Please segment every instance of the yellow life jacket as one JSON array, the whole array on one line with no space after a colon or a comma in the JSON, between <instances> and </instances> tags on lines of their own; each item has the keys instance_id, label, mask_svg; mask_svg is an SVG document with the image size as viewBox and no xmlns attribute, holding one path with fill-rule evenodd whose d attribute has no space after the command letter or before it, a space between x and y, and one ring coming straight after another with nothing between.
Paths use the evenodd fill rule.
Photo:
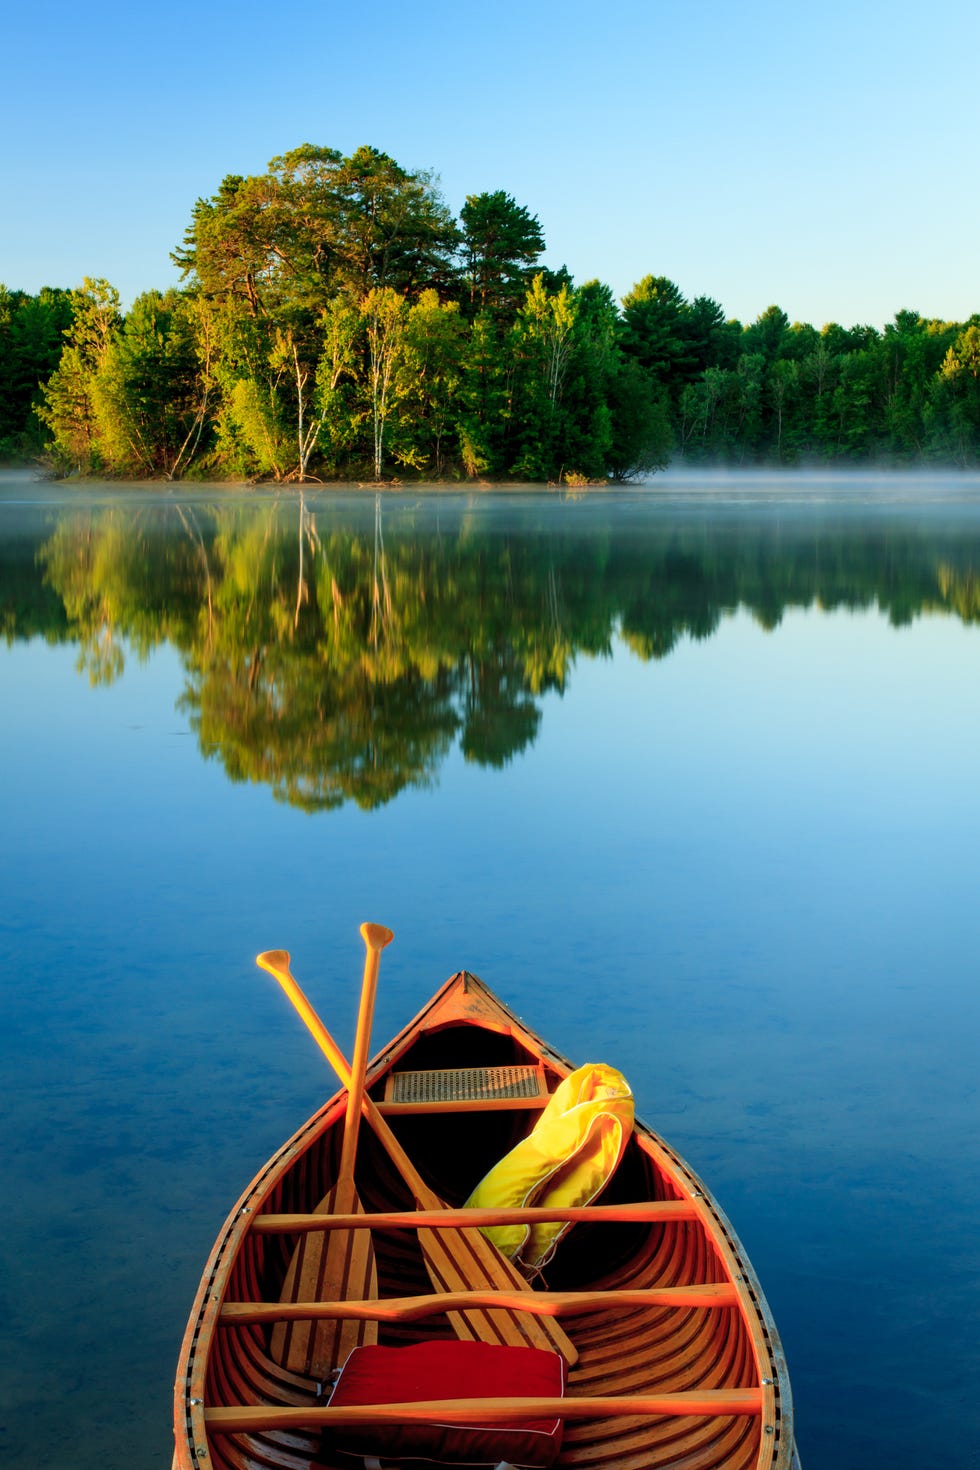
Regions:
<instances>
[{"instance_id":1,"label":"yellow life jacket","mask_svg":"<svg viewBox=\"0 0 980 1470\"><path fill-rule=\"evenodd\" d=\"M619 1162L633 1127L634 1109L632 1091L620 1071L597 1062L580 1067L559 1084L532 1131L486 1174L465 1203L469 1207L520 1207L532 1205L576 1206L590 1203L602 1191ZM528 1272L540 1270L552 1256L560 1238L570 1226L566 1221L540 1225L491 1226L484 1232L501 1251Z\"/></svg>"}]
</instances>

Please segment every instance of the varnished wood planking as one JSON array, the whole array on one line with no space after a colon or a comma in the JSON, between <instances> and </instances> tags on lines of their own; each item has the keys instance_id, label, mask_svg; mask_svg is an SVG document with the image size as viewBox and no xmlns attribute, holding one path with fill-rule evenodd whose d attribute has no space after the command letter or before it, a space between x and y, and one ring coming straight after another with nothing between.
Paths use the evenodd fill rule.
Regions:
<instances>
[{"instance_id":1,"label":"varnished wood planking","mask_svg":"<svg viewBox=\"0 0 980 1470\"><path fill-rule=\"evenodd\" d=\"M738 1289L738 1307L586 1313L565 1323L581 1355L569 1383L570 1395L665 1392L673 1385L757 1386L771 1359L766 1323L752 1306L757 1284L743 1281L744 1257L710 1201L699 1197L699 1183L658 1139L641 1129L632 1147L630 1168L652 1198L694 1203L697 1219L639 1228L632 1257L610 1274L590 1247L580 1253L574 1286L665 1287L732 1280ZM568 1423L559 1467L653 1470L682 1463L687 1470L782 1470L790 1464L786 1433L764 1437L761 1418L700 1417L673 1419L609 1418ZM296 1404L317 1402L315 1384L270 1362L266 1327L217 1328L217 1310L208 1308L203 1339L211 1359L206 1396L210 1402L237 1402ZM303 1212L326 1193L337 1166L336 1112L329 1103L280 1155L292 1153L243 1199L250 1211ZM215 1435L201 1470L340 1470L345 1461L332 1457L316 1434L278 1430L247 1436ZM228 1240L233 1266L211 1265L205 1278L223 1300L275 1300L294 1240L249 1231L247 1221L232 1220ZM375 1233L381 1295L414 1295L430 1287L415 1236L391 1230ZM373 1138L361 1136L369 1154L357 1184L366 1210L403 1209L410 1201ZM425 1011L439 1026L449 1025L454 1010L475 1017L484 1004L482 988L473 981L462 1002L446 986ZM422 1163L433 1148L432 1161L449 1157L434 1132L452 1119L397 1119L410 1133L413 1152ZM496 1061L506 1043L517 1063L526 1060L528 1031L502 1010L495 1021ZM382 1324L384 1340L408 1341L451 1330L444 1316L422 1324ZM369 1071L369 1085L376 1085L392 1062L410 1066L415 1043L406 1030ZM562 1073L562 1061L545 1048L541 1053L553 1086ZM501 1112L499 1143L507 1143L516 1118ZM784 1450L777 1465L772 1456L773 1441L781 1436ZM604 1225L595 1242L617 1241ZM177 1470L187 1470L194 1460L178 1457ZM463 1198L471 1181L463 1180L456 1200ZM430 1057L436 1041L430 1034L425 1041ZM444 1171L447 1198L454 1195Z\"/></svg>"}]
</instances>

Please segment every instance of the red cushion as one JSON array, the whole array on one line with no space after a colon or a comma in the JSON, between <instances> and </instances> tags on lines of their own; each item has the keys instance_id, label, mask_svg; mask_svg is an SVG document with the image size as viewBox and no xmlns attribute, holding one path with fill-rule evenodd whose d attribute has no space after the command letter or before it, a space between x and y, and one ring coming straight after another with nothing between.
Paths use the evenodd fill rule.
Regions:
<instances>
[{"instance_id":1,"label":"red cushion","mask_svg":"<svg viewBox=\"0 0 980 1470\"><path fill-rule=\"evenodd\" d=\"M434 1341L401 1348L372 1345L354 1349L345 1364L330 1401L332 1407L474 1397L562 1396L565 1385L565 1363L557 1352L468 1341ZM545 1467L553 1465L561 1447L562 1419L526 1420L508 1425L378 1424L334 1429L330 1439L337 1449L366 1456L424 1460L454 1465L496 1466L501 1460L520 1467Z\"/></svg>"}]
</instances>

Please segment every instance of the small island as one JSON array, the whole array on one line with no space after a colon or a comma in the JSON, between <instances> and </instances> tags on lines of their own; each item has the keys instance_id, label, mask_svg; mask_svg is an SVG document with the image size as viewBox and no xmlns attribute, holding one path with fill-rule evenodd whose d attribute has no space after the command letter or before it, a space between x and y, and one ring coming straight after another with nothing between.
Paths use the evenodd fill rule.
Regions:
<instances>
[{"instance_id":1,"label":"small island","mask_svg":"<svg viewBox=\"0 0 980 1470\"><path fill-rule=\"evenodd\" d=\"M545 240L538 218L503 190L469 196L456 220L429 174L404 170L386 153L363 146L350 155L308 143L272 160L263 175L225 177L213 197L196 201L183 243L172 255L184 276L181 288L146 291L123 313L118 293L106 280L87 278L78 289L45 288L35 296L0 286L0 460L37 460L59 475L250 482L525 481L579 486L644 476L674 460L741 465L938 464L974 467L980 460L980 314L963 323L928 320L905 308L885 327L800 324L775 305L744 326L707 295L688 300L673 280L648 274L619 302L599 279L576 285L567 271L542 268Z\"/></svg>"}]
</instances>

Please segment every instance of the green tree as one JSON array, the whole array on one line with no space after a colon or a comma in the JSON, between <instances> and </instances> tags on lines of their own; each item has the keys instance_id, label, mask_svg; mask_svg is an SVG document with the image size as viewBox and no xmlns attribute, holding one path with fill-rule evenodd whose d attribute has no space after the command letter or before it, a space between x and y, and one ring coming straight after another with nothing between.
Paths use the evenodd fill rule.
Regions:
<instances>
[{"instance_id":1,"label":"green tree","mask_svg":"<svg viewBox=\"0 0 980 1470\"><path fill-rule=\"evenodd\" d=\"M538 219L505 192L499 191L468 196L460 214L462 230L463 283L472 312L487 310L515 316L533 279L536 264L546 245Z\"/></svg>"},{"instance_id":2,"label":"green tree","mask_svg":"<svg viewBox=\"0 0 980 1470\"><path fill-rule=\"evenodd\" d=\"M318 322L322 346L317 369L316 398L320 427L326 438L329 467L334 470L338 469L341 455L350 448L356 438L359 416L357 393L363 358L361 347L364 325L362 314L347 296L339 295L329 301Z\"/></svg>"},{"instance_id":3,"label":"green tree","mask_svg":"<svg viewBox=\"0 0 980 1470\"><path fill-rule=\"evenodd\" d=\"M726 406L736 380L734 371L716 367L708 367L697 380L687 385L682 393L679 405L678 422L679 439L685 456L703 459L711 457L722 459L729 458L732 449Z\"/></svg>"},{"instance_id":4,"label":"green tree","mask_svg":"<svg viewBox=\"0 0 980 1470\"><path fill-rule=\"evenodd\" d=\"M121 327L118 292L106 280L85 278L81 287L71 293L73 318L59 363L44 388L44 400L38 409L39 416L52 432L51 452L56 464L64 470L78 473L95 472L105 467L106 457L101 438L98 409L97 386Z\"/></svg>"},{"instance_id":5,"label":"green tree","mask_svg":"<svg viewBox=\"0 0 980 1470\"><path fill-rule=\"evenodd\" d=\"M734 366L739 350L741 327L737 321L726 321L722 306L710 297L699 296L682 307L677 330L684 344L683 362L686 373L691 377L712 367L730 368Z\"/></svg>"},{"instance_id":6,"label":"green tree","mask_svg":"<svg viewBox=\"0 0 980 1470\"><path fill-rule=\"evenodd\" d=\"M864 458L873 457L881 441L883 392L881 358L876 346L849 353L842 358L837 385L833 394L833 407L836 420L836 453L848 458Z\"/></svg>"},{"instance_id":7,"label":"green tree","mask_svg":"<svg viewBox=\"0 0 980 1470\"><path fill-rule=\"evenodd\" d=\"M473 321L463 345L457 423L460 459L465 474L471 478L486 474L502 474L508 462L507 448L512 418L511 404L514 363L508 340L502 340L497 323L489 311L479 312Z\"/></svg>"},{"instance_id":8,"label":"green tree","mask_svg":"<svg viewBox=\"0 0 980 1470\"><path fill-rule=\"evenodd\" d=\"M879 346L884 397L882 430L885 447L894 455L903 458L921 458L925 454L929 438L934 384L949 349L953 346L958 331L955 325L921 318L917 312L905 310L897 313L894 322L886 327Z\"/></svg>"},{"instance_id":9,"label":"green tree","mask_svg":"<svg viewBox=\"0 0 980 1470\"><path fill-rule=\"evenodd\" d=\"M735 449L735 457L739 462L757 457L763 444L763 400L765 369L765 359L762 354L746 352L739 357L734 374L733 389L728 405L729 416L728 420L729 430Z\"/></svg>"},{"instance_id":10,"label":"green tree","mask_svg":"<svg viewBox=\"0 0 980 1470\"><path fill-rule=\"evenodd\" d=\"M164 294L154 290L138 297L118 334L114 336L93 379L91 392L101 456L107 468L117 473L142 473L172 480L185 471L200 447L213 386L210 339L192 299L172 289Z\"/></svg>"},{"instance_id":11,"label":"green tree","mask_svg":"<svg viewBox=\"0 0 980 1470\"><path fill-rule=\"evenodd\" d=\"M980 457L980 320L974 319L958 333L955 343L949 347L931 389L931 441L933 449L944 458L951 458L963 466L975 465Z\"/></svg>"},{"instance_id":12,"label":"green tree","mask_svg":"<svg viewBox=\"0 0 980 1470\"><path fill-rule=\"evenodd\" d=\"M799 368L794 360L782 357L770 365L767 380L768 395L771 408L773 424L772 439L772 452L777 461L795 458L796 445L786 432L787 425L791 423L794 404L799 392Z\"/></svg>"},{"instance_id":13,"label":"green tree","mask_svg":"<svg viewBox=\"0 0 980 1470\"><path fill-rule=\"evenodd\" d=\"M71 325L73 308L70 293L46 286L36 296L20 291L12 292L0 284L0 458L30 458L39 454L43 444L43 428L36 411L42 400L42 387L59 362L65 343L65 334Z\"/></svg>"},{"instance_id":14,"label":"green tree","mask_svg":"<svg viewBox=\"0 0 980 1470\"><path fill-rule=\"evenodd\" d=\"M611 440L606 458L609 472L615 480L623 482L664 468L669 460L672 443L672 432L667 401L663 392L635 360L625 357L616 362L610 378L607 392L611 429Z\"/></svg>"},{"instance_id":15,"label":"green tree","mask_svg":"<svg viewBox=\"0 0 980 1470\"><path fill-rule=\"evenodd\" d=\"M466 329L457 302L441 303L436 290L428 290L409 308L405 324L405 336L400 366L402 411L406 425L401 453L403 461L418 469L431 468L437 476L442 476L450 466L450 456L454 448Z\"/></svg>"},{"instance_id":16,"label":"green tree","mask_svg":"<svg viewBox=\"0 0 980 1470\"><path fill-rule=\"evenodd\" d=\"M613 441L613 427L610 401L611 385L621 358L617 340L618 314L612 289L598 281L589 281L573 292L575 314L572 332L572 350L566 371L561 404L560 452L565 468L565 479L603 480L609 472L609 458Z\"/></svg>"},{"instance_id":17,"label":"green tree","mask_svg":"<svg viewBox=\"0 0 980 1470\"><path fill-rule=\"evenodd\" d=\"M227 407L227 417L233 433L249 454L249 468L262 477L271 475L277 482L286 479L292 461L293 441L291 417L286 410L281 389L282 374L264 379L242 378L233 385Z\"/></svg>"},{"instance_id":18,"label":"green tree","mask_svg":"<svg viewBox=\"0 0 980 1470\"><path fill-rule=\"evenodd\" d=\"M266 174L252 177L228 176L211 199L197 201L183 245L173 256L185 275L193 277L209 296L238 298L252 316L275 315L285 306L317 314L332 295L345 290L359 300L374 289L390 288L413 296L430 286L446 290L454 277L453 259L459 233L429 174L403 170L388 154L363 146L346 158L336 150L308 143L270 161Z\"/></svg>"},{"instance_id":19,"label":"green tree","mask_svg":"<svg viewBox=\"0 0 980 1470\"><path fill-rule=\"evenodd\" d=\"M191 221L182 246L171 256L185 277L190 277L206 297L225 302L238 302L251 317L269 314L274 305L281 258L276 239L276 214L270 179L227 175L212 199L198 199L192 210Z\"/></svg>"},{"instance_id":20,"label":"green tree","mask_svg":"<svg viewBox=\"0 0 980 1470\"><path fill-rule=\"evenodd\" d=\"M743 329L743 353L760 355L767 364L784 355L790 339L790 324L786 313L776 305L771 305L750 325Z\"/></svg>"},{"instance_id":21,"label":"green tree","mask_svg":"<svg viewBox=\"0 0 980 1470\"><path fill-rule=\"evenodd\" d=\"M687 377L688 347L684 324L686 301L679 287L666 277L647 275L623 299L622 325L620 339L623 351L637 361L668 392L680 386L681 381Z\"/></svg>"},{"instance_id":22,"label":"green tree","mask_svg":"<svg viewBox=\"0 0 980 1470\"><path fill-rule=\"evenodd\" d=\"M414 300L429 287L445 295L455 286L456 274L454 260L460 234L436 186L432 175L423 171L405 171L389 156L373 148L361 147L339 167L338 189L342 206L339 253L342 267L340 283L361 297L373 290L391 289Z\"/></svg>"}]
</instances>

